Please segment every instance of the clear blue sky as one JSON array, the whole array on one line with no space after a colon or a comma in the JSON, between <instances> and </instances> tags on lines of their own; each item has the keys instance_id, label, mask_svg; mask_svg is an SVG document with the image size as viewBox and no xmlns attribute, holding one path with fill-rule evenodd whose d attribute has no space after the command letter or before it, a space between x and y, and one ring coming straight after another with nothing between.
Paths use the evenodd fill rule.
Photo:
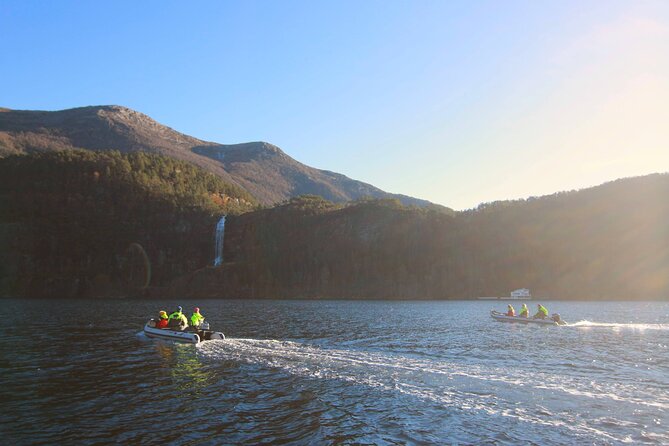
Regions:
<instances>
[{"instance_id":1,"label":"clear blue sky","mask_svg":"<svg viewBox=\"0 0 669 446\"><path fill-rule=\"evenodd\" d=\"M98 104L118 104L134 108L175 129L203 139L224 143L264 140L276 144L297 160L315 167L336 171L391 192L408 194L462 210L482 202L539 195L597 184L608 180L669 169L669 2L565 1L539 2L485 1L226 1L197 2L141 1L0 1L0 107L51 110Z\"/></svg>"}]
</instances>

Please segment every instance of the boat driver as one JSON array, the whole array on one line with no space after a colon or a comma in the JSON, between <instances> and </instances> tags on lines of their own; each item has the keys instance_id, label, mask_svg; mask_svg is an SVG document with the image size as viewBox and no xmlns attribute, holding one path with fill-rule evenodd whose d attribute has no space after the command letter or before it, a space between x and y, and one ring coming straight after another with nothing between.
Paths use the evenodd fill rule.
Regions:
<instances>
[{"instance_id":1,"label":"boat driver","mask_svg":"<svg viewBox=\"0 0 669 446\"><path fill-rule=\"evenodd\" d=\"M200 309L196 306L193 311L193 313L190 319L191 325L191 326L195 328L199 327L202 322L205 318L204 316L200 314Z\"/></svg>"},{"instance_id":2,"label":"boat driver","mask_svg":"<svg viewBox=\"0 0 669 446\"><path fill-rule=\"evenodd\" d=\"M533 319L546 319L548 316L548 311L545 307L538 303L537 308L537 312L533 317Z\"/></svg>"}]
</instances>

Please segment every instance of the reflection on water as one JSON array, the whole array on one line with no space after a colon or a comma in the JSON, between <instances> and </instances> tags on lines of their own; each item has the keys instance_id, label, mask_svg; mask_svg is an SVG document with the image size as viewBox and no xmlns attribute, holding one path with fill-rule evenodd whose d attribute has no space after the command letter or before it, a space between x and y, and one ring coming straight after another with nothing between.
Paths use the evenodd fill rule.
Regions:
<instances>
[{"instance_id":1,"label":"reflection on water","mask_svg":"<svg viewBox=\"0 0 669 446\"><path fill-rule=\"evenodd\" d=\"M496 323L489 318L490 302L199 301L212 326L225 332L229 339L194 345L151 340L138 333L146 319L160 307L170 307L183 302L165 301L6 301L4 306L13 317L1 328L0 423L5 444L248 444L271 443L316 444L622 444L669 444L669 303L546 303L573 324L561 328ZM34 318L34 314L60 314L59 318Z\"/></svg>"},{"instance_id":2,"label":"reflection on water","mask_svg":"<svg viewBox=\"0 0 669 446\"><path fill-rule=\"evenodd\" d=\"M191 345L178 344L162 341L155 341L155 348L160 358L161 367L169 371L172 378L173 385L181 396L188 395L195 398L199 397L203 394L203 390L211 383L215 376L213 372L207 370L200 360L196 349Z\"/></svg>"}]
</instances>

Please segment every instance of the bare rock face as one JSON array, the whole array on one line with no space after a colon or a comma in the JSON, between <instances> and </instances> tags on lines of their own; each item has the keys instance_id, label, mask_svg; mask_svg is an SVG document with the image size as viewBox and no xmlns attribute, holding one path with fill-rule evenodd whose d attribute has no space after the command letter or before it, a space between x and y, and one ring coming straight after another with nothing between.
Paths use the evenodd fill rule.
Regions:
<instances>
[{"instance_id":1,"label":"bare rock face","mask_svg":"<svg viewBox=\"0 0 669 446\"><path fill-rule=\"evenodd\" d=\"M36 111L5 111L0 118L0 132L16 140L14 145L18 152L27 153L39 150L56 150L64 148L78 148L92 150L101 150L114 149L124 152L142 150L156 153L160 149L172 151L179 149L186 150L203 142L197 139L180 133L155 121L143 114L122 106L90 106L54 112ZM61 142L51 147L48 143L51 139ZM41 144L37 144L41 140L45 141Z\"/></svg>"},{"instance_id":2,"label":"bare rock face","mask_svg":"<svg viewBox=\"0 0 669 446\"><path fill-rule=\"evenodd\" d=\"M190 148L206 143L198 139L178 132L157 122L143 114L125 107L113 105L111 106L91 106L52 112L40 111L8 111L0 114L0 156L46 151L56 151L75 148L98 151L105 150L118 150L122 152L142 151L160 154L195 164L231 183L238 184L220 165L191 152Z\"/></svg>"},{"instance_id":3,"label":"bare rock face","mask_svg":"<svg viewBox=\"0 0 669 446\"><path fill-rule=\"evenodd\" d=\"M125 136L128 150L133 150L141 149L149 151L153 148L158 147L169 149L175 147L185 150L190 149L193 145L202 144L202 141L174 130L155 121L146 115L128 108L120 106L99 107L96 113L97 117L106 124L117 135Z\"/></svg>"},{"instance_id":4,"label":"bare rock face","mask_svg":"<svg viewBox=\"0 0 669 446\"><path fill-rule=\"evenodd\" d=\"M349 201L366 196L373 197L385 197L390 195L371 185L352 180L342 175L312 168L296 161L283 152L280 148L266 142L252 142L242 144L199 147L192 149L197 153L219 161L232 176L253 195L265 197L265 201L273 203L283 201L291 197L309 194L318 195L328 200L339 202Z\"/></svg>"},{"instance_id":5,"label":"bare rock face","mask_svg":"<svg viewBox=\"0 0 669 446\"><path fill-rule=\"evenodd\" d=\"M91 106L51 112L0 109L0 157L16 154L77 148L89 150L118 150L122 152L143 151L155 153L190 162L215 174L223 180L243 187L264 204L271 205L302 194L315 194L336 202L342 202L366 197L379 198L399 198L404 204L422 206L432 205L427 201L405 196L387 193L371 185L351 179L343 175L306 166L293 159L276 146L265 142L253 142L229 145L207 142L179 132L157 122L144 114L122 106L113 105L109 106Z\"/></svg>"}]
</instances>

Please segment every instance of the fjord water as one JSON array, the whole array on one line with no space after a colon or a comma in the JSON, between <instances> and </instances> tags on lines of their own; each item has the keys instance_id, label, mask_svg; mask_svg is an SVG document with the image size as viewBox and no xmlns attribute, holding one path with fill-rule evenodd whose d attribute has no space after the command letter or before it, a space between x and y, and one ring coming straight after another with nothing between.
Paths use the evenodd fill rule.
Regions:
<instances>
[{"instance_id":1,"label":"fjord water","mask_svg":"<svg viewBox=\"0 0 669 446\"><path fill-rule=\"evenodd\" d=\"M490 308L505 309L505 302L285 301L195 301L213 327L224 331L228 340L208 342L195 346L148 339L139 332L146 319L160 309L171 310L177 303L190 308L191 302L160 301L4 300L0 345L2 372L0 379L0 431L6 444L443 444L669 444L669 302L546 302L549 310L576 324L564 327L527 326L494 322L488 315Z\"/></svg>"}]
</instances>

